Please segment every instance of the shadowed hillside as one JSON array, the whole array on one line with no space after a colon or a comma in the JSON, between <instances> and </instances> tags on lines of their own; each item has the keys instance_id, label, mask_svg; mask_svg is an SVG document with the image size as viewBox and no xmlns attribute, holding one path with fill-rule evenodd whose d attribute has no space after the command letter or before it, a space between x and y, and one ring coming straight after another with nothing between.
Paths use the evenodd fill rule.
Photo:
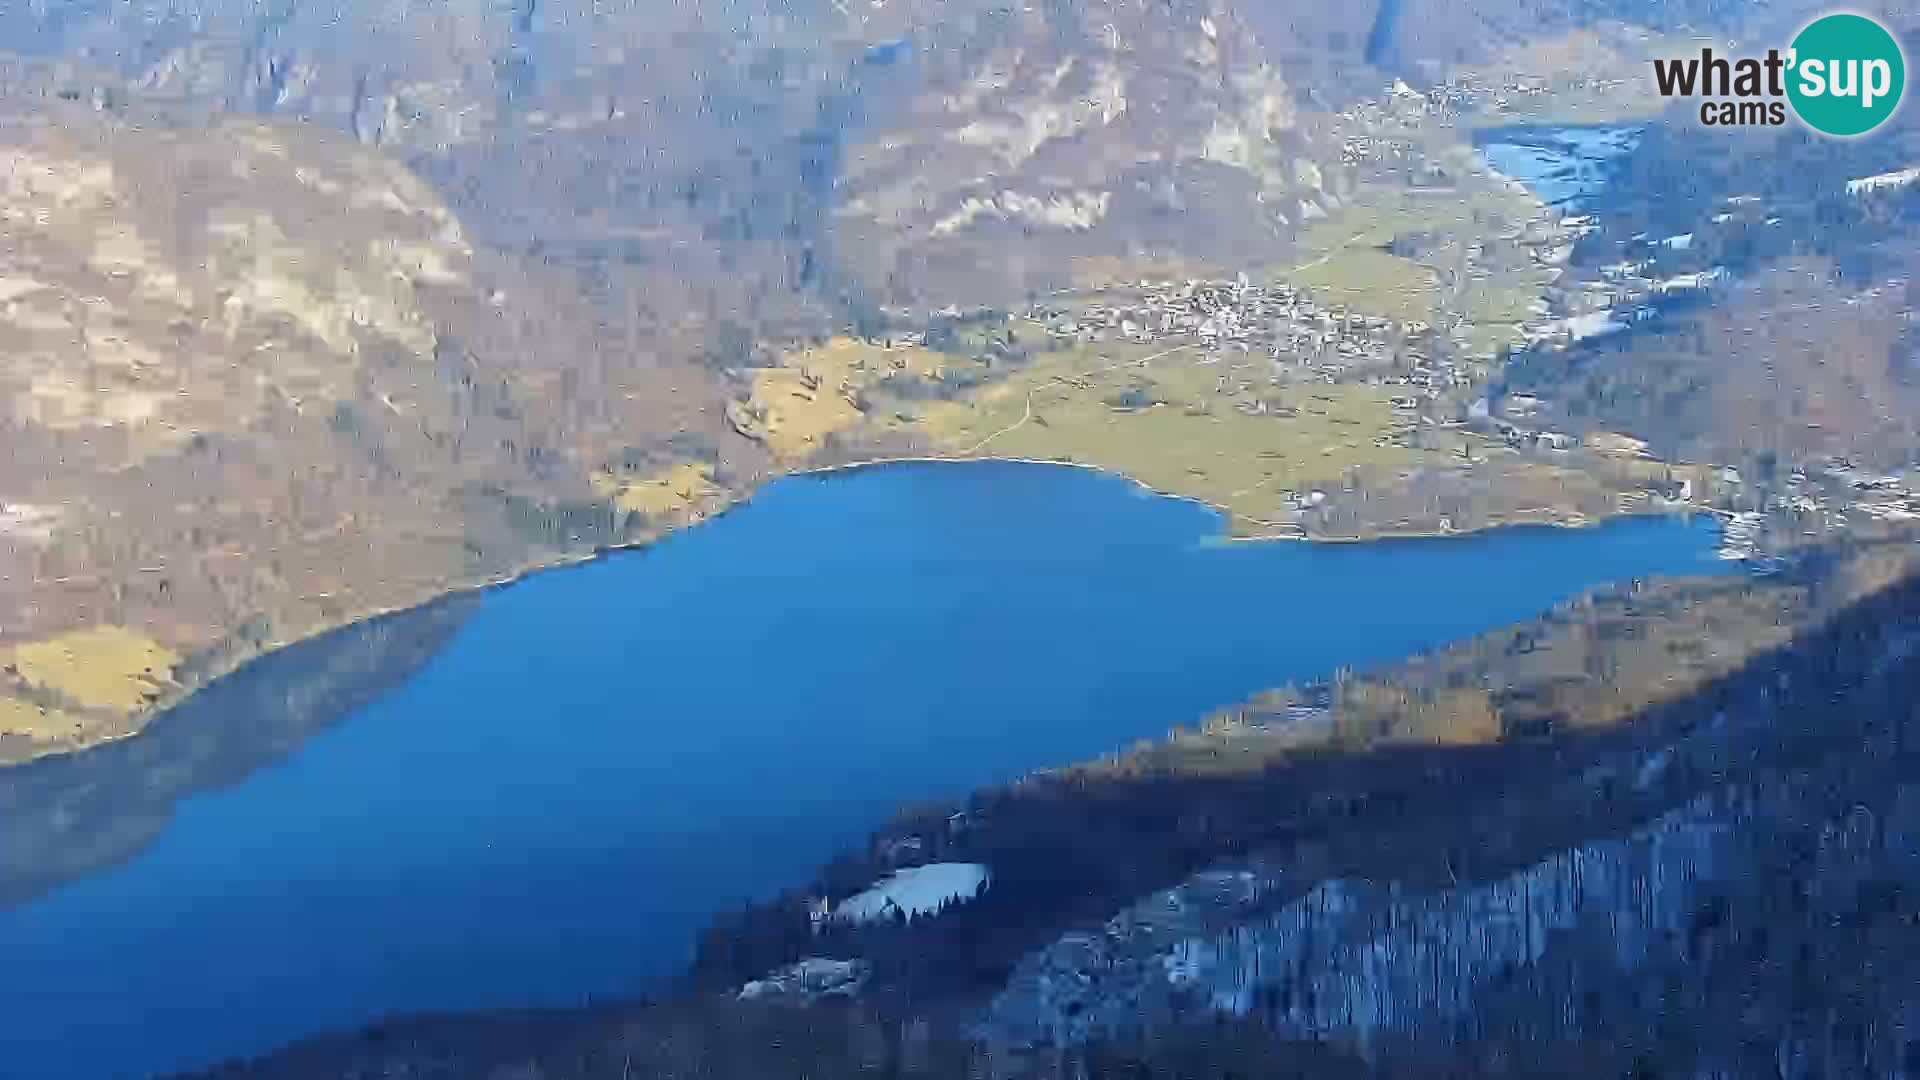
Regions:
<instances>
[{"instance_id":1,"label":"shadowed hillside","mask_svg":"<svg viewBox=\"0 0 1920 1080\"><path fill-rule=\"evenodd\" d=\"M1497 641L1530 641L1523 656L1578 649L1631 662L1642 645L1673 654L1669 641L1636 632L1687 619L1744 645L1700 681L1635 674L1640 704L1629 712L1473 730L1434 724L1428 710L1391 706L1338 740L1229 725L975 797L957 826L943 811L909 817L823 879L829 896L853 890L901 860L906 835L921 839L908 859L976 860L992 868L995 884L979 899L910 925L813 933L799 895L709 935L694 997L541 1019L523 1044L467 1041L484 1018L399 1024L374 1038L323 1041L226 1075L341 1076L396 1069L520 1068L539 1077L613 1076L640 1066L667 1075L749 1076L783 1056L803 1071L855 1054L886 1075L942 1075L977 1068L1044 1077L1089 1059L1152 1076L1259 1055L1248 1076L1335 1067L1392 1074L1663 1075L1789 1059L1833 1062L1830 1075L1898 1067L1920 1033L1903 958L1920 954L1920 910L1914 907L1920 780L1912 696L1920 595L1903 548L1866 549L1793 585L1732 585L1753 607L1683 585L1630 590L1569 614L1378 675L1374 682L1429 701ZM730 987L800 955L859 958L871 972L853 1004L734 1003ZM1576 625L1614 644L1596 651L1568 633ZM1700 1023L1735 998L1746 1011ZM1220 1007L1243 1018L1216 1028Z\"/></svg>"}]
</instances>

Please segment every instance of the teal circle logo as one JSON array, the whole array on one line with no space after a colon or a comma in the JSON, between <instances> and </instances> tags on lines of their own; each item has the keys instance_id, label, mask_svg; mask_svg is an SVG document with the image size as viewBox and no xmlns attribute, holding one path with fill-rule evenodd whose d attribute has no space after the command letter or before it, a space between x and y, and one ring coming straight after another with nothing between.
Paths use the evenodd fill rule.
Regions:
<instances>
[{"instance_id":1,"label":"teal circle logo","mask_svg":"<svg viewBox=\"0 0 1920 1080\"><path fill-rule=\"evenodd\" d=\"M1865 134L1885 122L1897 110L1904 91L1904 56L1898 40L1877 21L1859 14L1841 13L1824 16L1807 25L1793 40L1788 56L1788 97L1798 117L1814 130L1830 136L1847 137Z\"/></svg>"}]
</instances>

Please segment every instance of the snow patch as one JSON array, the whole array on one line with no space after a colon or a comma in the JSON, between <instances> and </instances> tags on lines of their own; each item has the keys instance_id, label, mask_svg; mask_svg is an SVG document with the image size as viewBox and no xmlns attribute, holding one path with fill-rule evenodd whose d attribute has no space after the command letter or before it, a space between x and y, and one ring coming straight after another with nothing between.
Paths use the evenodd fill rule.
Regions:
<instances>
[{"instance_id":1,"label":"snow patch","mask_svg":"<svg viewBox=\"0 0 1920 1080\"><path fill-rule=\"evenodd\" d=\"M935 863L897 871L868 889L841 902L834 910L834 918L857 923L870 922L893 917L896 911L908 918L935 913L949 903L971 900L992 882L987 866L973 863Z\"/></svg>"},{"instance_id":2,"label":"snow patch","mask_svg":"<svg viewBox=\"0 0 1920 1080\"><path fill-rule=\"evenodd\" d=\"M851 996L857 993L867 978L869 968L864 961L809 957L769 973L767 977L747 982L736 995L739 1001L773 997L786 997L807 1001L829 996Z\"/></svg>"},{"instance_id":3,"label":"snow patch","mask_svg":"<svg viewBox=\"0 0 1920 1080\"><path fill-rule=\"evenodd\" d=\"M1707 270L1676 275L1656 281L1653 286L1655 292L1664 293L1705 289L1726 276L1726 271L1724 267L1715 266Z\"/></svg>"},{"instance_id":4,"label":"snow patch","mask_svg":"<svg viewBox=\"0 0 1920 1080\"><path fill-rule=\"evenodd\" d=\"M1570 317L1563 322L1570 338L1574 341L1603 336L1626 329L1628 324L1618 321L1611 310L1601 310Z\"/></svg>"}]
</instances>

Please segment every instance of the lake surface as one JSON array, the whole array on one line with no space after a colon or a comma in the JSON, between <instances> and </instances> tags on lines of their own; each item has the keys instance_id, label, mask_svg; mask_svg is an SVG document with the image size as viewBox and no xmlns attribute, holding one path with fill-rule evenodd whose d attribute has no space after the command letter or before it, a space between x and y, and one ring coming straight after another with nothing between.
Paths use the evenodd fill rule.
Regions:
<instances>
[{"instance_id":1,"label":"lake surface","mask_svg":"<svg viewBox=\"0 0 1920 1080\"><path fill-rule=\"evenodd\" d=\"M1614 160L1634 149L1642 134L1639 126L1515 126L1489 130L1478 137L1479 151L1490 166L1503 175L1523 183L1547 204L1568 211L1578 211L1610 181Z\"/></svg>"},{"instance_id":2,"label":"lake surface","mask_svg":"<svg viewBox=\"0 0 1920 1080\"><path fill-rule=\"evenodd\" d=\"M1344 545L1221 542L1214 513L1089 470L998 462L888 467L778 481L743 508L642 551L539 575L485 595L450 642L401 685L230 786L191 794L136 856L0 912L0 1075L45 1078L138 1075L246 1054L395 1011L578 1002L586 996L630 992L684 967L695 935L712 914L799 883L907 801L946 796L1153 737L1266 687L1394 657L1526 617L1593 584L1641 575L1720 572L1707 520L1636 519L1587 530L1513 529L1465 538Z\"/></svg>"}]
</instances>

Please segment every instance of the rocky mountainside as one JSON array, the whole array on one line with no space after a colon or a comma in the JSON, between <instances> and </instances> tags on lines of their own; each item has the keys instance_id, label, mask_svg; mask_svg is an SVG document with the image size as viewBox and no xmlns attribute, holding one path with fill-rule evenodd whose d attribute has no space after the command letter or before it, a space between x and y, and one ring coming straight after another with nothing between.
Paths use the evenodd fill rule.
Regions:
<instances>
[{"instance_id":1,"label":"rocky mountainside","mask_svg":"<svg viewBox=\"0 0 1920 1080\"><path fill-rule=\"evenodd\" d=\"M976 29L964 48L927 54L920 92L848 147L834 214L861 271L891 301L974 293L996 279L1003 294L1119 278L1144 263L1176 266L1247 265L1277 256L1300 223L1322 216L1339 200L1338 148L1327 111L1271 57L1249 21L1225 6L1115 5L1009 13Z\"/></svg>"},{"instance_id":2,"label":"rocky mountainside","mask_svg":"<svg viewBox=\"0 0 1920 1080\"><path fill-rule=\"evenodd\" d=\"M0 215L7 223L0 259L0 420L10 452L0 468L0 611L0 759L123 733L148 706L254 649L342 621L624 535L610 508L593 508L592 469L643 460L649 444L720 437L719 419L702 427L699 409L716 395L711 375L634 346L635 326L606 326L554 270L474 243L459 214L411 169L339 132L133 102L112 105L28 92L0 101Z\"/></svg>"},{"instance_id":3,"label":"rocky mountainside","mask_svg":"<svg viewBox=\"0 0 1920 1080\"><path fill-rule=\"evenodd\" d=\"M1073 1044L1220 1013L1253 1018L1285 1039L1349 1042L1376 1056L1443 1054L1450 1045L1506 1038L1575 1042L1617 1034L1621 1027L1676 1026L1679 1013L1705 1014L1725 988L1694 985L1661 999L1669 1014L1658 1025L1629 1012L1645 1001L1642 988L1679 987L1706 971L1733 984L1756 974L1712 971L1712 965L1736 966L1756 937L1816 935L1826 926L1900 915L1872 906L1898 898L1920 872L1920 783L1904 782L1850 804L1798 777L1705 794L1629 833L1562 850L1509 876L1419 895L1364 881L1326 880L1275 909L1261 910L1267 891L1293 897L1298 890L1278 866L1213 871L1125 911L1100 934L1074 934L1027 962L987 1015L987 1036L1021 1046ZM1775 1056L1802 1071L1815 1059L1834 1060L1835 1019L1796 1016L1772 985L1733 1029L1703 1030L1693 1049L1703 1070L1734 1073L1773 1035ZM1896 1070L1920 1035L1920 997L1911 992L1912 957L1896 951L1849 1005L1880 1021L1846 1018L1849 1065ZM1786 874L1804 883L1805 923L1767 928L1756 913L1767 876ZM1655 758L1634 782L1656 781L1663 761ZM1832 976L1805 969L1803 992Z\"/></svg>"},{"instance_id":4,"label":"rocky mountainside","mask_svg":"<svg viewBox=\"0 0 1920 1080\"><path fill-rule=\"evenodd\" d=\"M836 225L858 277L892 303L949 295L1005 295L1129 279L1143 269L1259 266L1284 254L1297 230L1338 208L1355 183L1342 144L1366 129L1343 112L1358 100L1377 97L1398 73L1433 82L1454 69L1598 24L1717 30L1775 12L1720 3L1450 4L1403 0L1349 4L1275 5L1214 1L1184 4L1093 3L994 8L902 39L918 76L910 96L853 136L837 188Z\"/></svg>"}]
</instances>

